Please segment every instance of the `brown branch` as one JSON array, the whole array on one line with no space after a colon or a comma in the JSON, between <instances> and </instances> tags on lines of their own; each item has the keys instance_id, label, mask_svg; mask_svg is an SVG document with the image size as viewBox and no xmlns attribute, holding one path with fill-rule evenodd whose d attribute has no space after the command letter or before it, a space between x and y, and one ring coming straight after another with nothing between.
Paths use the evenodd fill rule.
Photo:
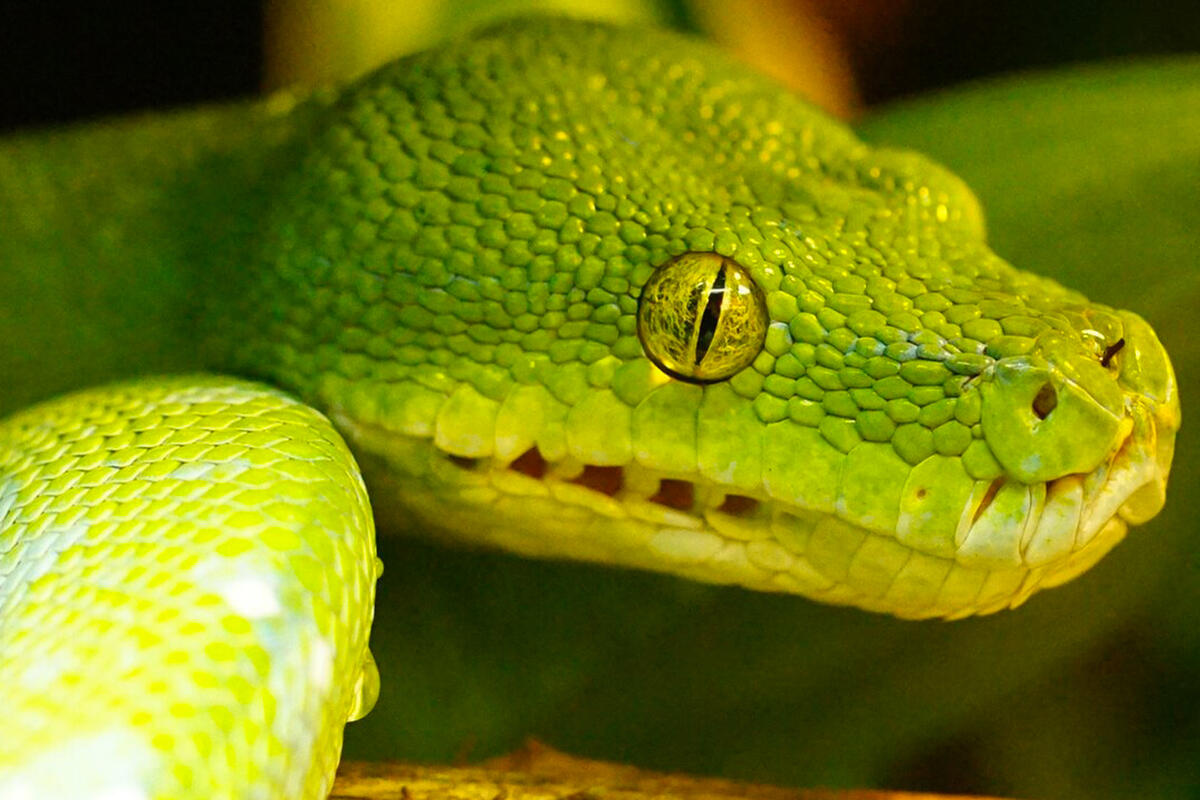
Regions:
<instances>
[{"instance_id":1,"label":"brown branch","mask_svg":"<svg viewBox=\"0 0 1200 800\"><path fill-rule=\"evenodd\" d=\"M424 766L400 763L343 763L330 800L990 800L988 798L867 790L823 790L791 789L717 779L650 772L628 766L571 757L532 741L525 748L509 756L472 767Z\"/></svg>"}]
</instances>

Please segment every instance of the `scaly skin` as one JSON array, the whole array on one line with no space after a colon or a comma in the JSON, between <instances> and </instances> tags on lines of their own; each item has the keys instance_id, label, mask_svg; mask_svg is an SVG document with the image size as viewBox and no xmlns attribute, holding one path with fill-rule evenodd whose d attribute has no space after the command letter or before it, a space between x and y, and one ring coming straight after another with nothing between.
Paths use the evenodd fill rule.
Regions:
<instances>
[{"instance_id":1,"label":"scaly skin","mask_svg":"<svg viewBox=\"0 0 1200 800\"><path fill-rule=\"evenodd\" d=\"M316 412L266 388L222 379L184 377L153 380L76 394L9 419L0 431L0 509L4 511L0 644L0 704L6 711L0 758L0 797L310 797L328 791L345 721L365 713L377 695L377 675L366 648L378 568L369 505L352 458L333 429Z\"/></svg>"},{"instance_id":2,"label":"scaly skin","mask_svg":"<svg viewBox=\"0 0 1200 800\"><path fill-rule=\"evenodd\" d=\"M635 566L914 617L955 617L998 610L1078 575L1161 506L1180 412L1169 360L1146 322L1008 265L986 248L979 208L962 182L918 155L865 147L840 125L699 44L667 34L543 20L504 26L391 65L337 95L166 121L150 141L178 143L146 183L79 240L57 241L53 226L9 229L24 270L67 250L133 283L147 263L179 269L181 285L157 319L168 365L193 366L200 340L209 368L265 380L327 414L360 461L380 524L542 555ZM345 720L370 706L372 669L365 647L375 567L367 507L348 453L321 417L266 387L217 377L129 383L41 405L0 425L0 704L37 736L0 747L0 798L68 796L82 784L136 797L320 797L328 790ZM0 161L0 194L36 185L48 205L65 208L103 187L62 166L38 167L40 142L26 139ZM666 374L662 354L703 354L711 338L715 368L699 383ZM684 252L688 281L664 280L638 309L643 287ZM46 145L70 153L113 131L92 130ZM740 318L714 286L751 291ZM66 348L107 347L67 335ZM215 202L191 214L197 195Z\"/></svg>"}]
</instances>

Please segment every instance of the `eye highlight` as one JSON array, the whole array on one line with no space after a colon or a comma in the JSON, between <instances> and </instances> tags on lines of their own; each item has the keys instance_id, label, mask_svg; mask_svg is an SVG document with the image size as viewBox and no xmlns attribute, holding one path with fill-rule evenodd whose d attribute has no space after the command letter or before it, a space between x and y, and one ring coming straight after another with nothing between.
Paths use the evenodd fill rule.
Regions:
<instances>
[{"instance_id":1,"label":"eye highlight","mask_svg":"<svg viewBox=\"0 0 1200 800\"><path fill-rule=\"evenodd\" d=\"M647 357L671 377L694 383L710 383L727 379L750 364L762 349L768 324L766 305L761 291L743 267L734 261L714 253L684 253L659 266L642 289L638 309L638 334Z\"/></svg>"}]
</instances>

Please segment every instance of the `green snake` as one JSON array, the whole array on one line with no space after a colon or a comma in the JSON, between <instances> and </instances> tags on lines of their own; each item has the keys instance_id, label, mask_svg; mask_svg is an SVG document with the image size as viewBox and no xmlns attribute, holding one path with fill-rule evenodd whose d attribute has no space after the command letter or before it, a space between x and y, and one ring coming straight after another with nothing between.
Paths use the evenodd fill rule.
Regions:
<instances>
[{"instance_id":1,"label":"green snake","mask_svg":"<svg viewBox=\"0 0 1200 800\"><path fill-rule=\"evenodd\" d=\"M0 798L323 798L330 790L346 721L369 711L379 683L367 646L376 580L375 525L521 553L643 568L916 618L953 618L1002 610L1080 574L1162 506L1180 412L1170 360L1146 321L1009 265L987 248L980 208L962 181L918 154L864 146L845 127L703 44L669 33L557 20L525 20L495 27L395 63L340 91L94 125L0 142L3 409L111 377L126 379L19 409L0 426Z\"/></svg>"}]
</instances>

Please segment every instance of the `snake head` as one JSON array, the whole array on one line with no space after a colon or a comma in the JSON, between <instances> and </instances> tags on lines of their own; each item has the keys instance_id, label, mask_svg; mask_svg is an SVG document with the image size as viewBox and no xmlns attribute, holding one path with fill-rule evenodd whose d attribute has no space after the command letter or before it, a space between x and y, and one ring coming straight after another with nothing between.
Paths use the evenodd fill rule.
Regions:
<instances>
[{"instance_id":1,"label":"snake head","mask_svg":"<svg viewBox=\"0 0 1200 800\"><path fill-rule=\"evenodd\" d=\"M1001 610L1080 572L1159 506L1179 411L1169 362L1146 323L1006 263L987 247L980 205L960 178L917 154L869 147L838 123L702 44L669 34L557 20L504 25L386 67L311 113L301 158L284 170L263 229L254 285L231 301L219 326L241 368L289 389L333 417L361 462L382 530L406 528L525 554L619 564L914 617L946 617Z\"/></svg>"}]
</instances>

